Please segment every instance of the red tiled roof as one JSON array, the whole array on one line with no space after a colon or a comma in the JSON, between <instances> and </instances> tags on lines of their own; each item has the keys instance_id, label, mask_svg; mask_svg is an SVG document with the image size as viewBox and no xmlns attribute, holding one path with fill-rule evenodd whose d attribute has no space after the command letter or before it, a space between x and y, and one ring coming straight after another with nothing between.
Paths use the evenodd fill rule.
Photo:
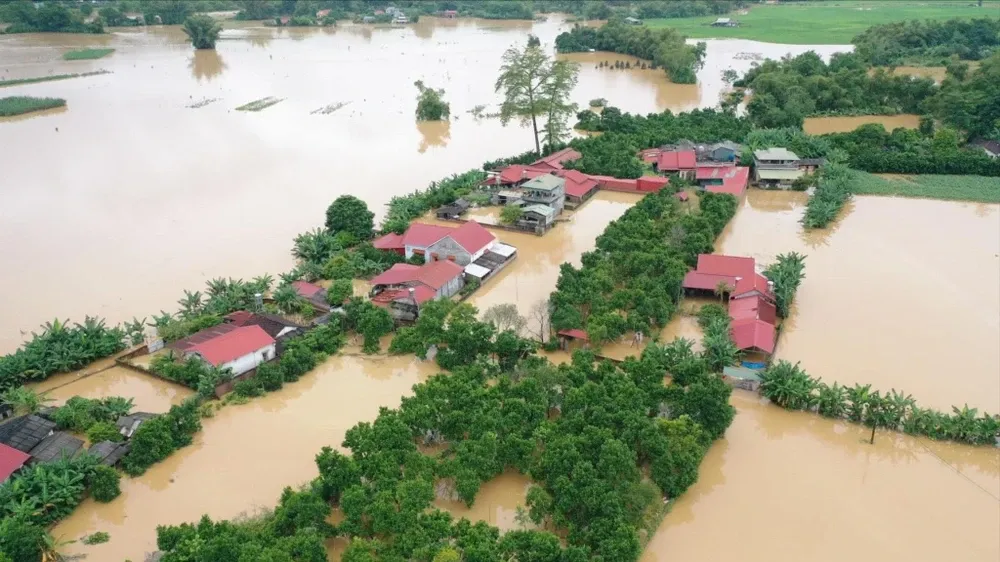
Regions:
<instances>
[{"instance_id":1,"label":"red tiled roof","mask_svg":"<svg viewBox=\"0 0 1000 562\"><path fill-rule=\"evenodd\" d=\"M732 338L736 346L741 350L756 349L769 354L773 353L775 344L775 326L762 320L748 319L731 322L731 332Z\"/></svg>"},{"instance_id":2,"label":"red tiled roof","mask_svg":"<svg viewBox=\"0 0 1000 562\"><path fill-rule=\"evenodd\" d=\"M702 273L697 271L689 271L685 276L682 283L682 287L688 289L710 290L714 291L720 282L725 282L729 287L734 287L736 282L735 276Z\"/></svg>"},{"instance_id":3,"label":"red tiled roof","mask_svg":"<svg viewBox=\"0 0 1000 562\"><path fill-rule=\"evenodd\" d=\"M532 166L536 166L544 168L558 169L562 169L565 162L576 160L582 157L580 153L573 149L568 147L544 157L532 163Z\"/></svg>"},{"instance_id":4,"label":"red tiled roof","mask_svg":"<svg viewBox=\"0 0 1000 562\"><path fill-rule=\"evenodd\" d=\"M725 175L727 171L731 171L735 166L731 163L726 163L722 165L707 165L699 164L696 170L696 180L715 179L720 179Z\"/></svg>"},{"instance_id":5,"label":"red tiled roof","mask_svg":"<svg viewBox=\"0 0 1000 562\"><path fill-rule=\"evenodd\" d=\"M229 324L232 324L236 326L243 326L247 324L249 320L253 318L253 314L247 311L235 311L223 317L224 321Z\"/></svg>"},{"instance_id":6,"label":"red tiled roof","mask_svg":"<svg viewBox=\"0 0 1000 562\"><path fill-rule=\"evenodd\" d=\"M684 151L670 151L662 152L657 161L657 168L661 171L669 171L692 170L696 168L696 155L694 150L686 150Z\"/></svg>"},{"instance_id":7,"label":"red tiled roof","mask_svg":"<svg viewBox=\"0 0 1000 562\"><path fill-rule=\"evenodd\" d=\"M575 170L565 170L557 173L557 174L565 179L565 191L566 195L576 197L582 197L598 186L598 180L591 176L587 175Z\"/></svg>"},{"instance_id":8,"label":"red tiled roof","mask_svg":"<svg viewBox=\"0 0 1000 562\"><path fill-rule=\"evenodd\" d=\"M469 221L447 235L472 255L492 243L496 241L496 237L476 221Z\"/></svg>"},{"instance_id":9,"label":"red tiled roof","mask_svg":"<svg viewBox=\"0 0 1000 562\"><path fill-rule=\"evenodd\" d=\"M421 283L431 288L436 292L448 282L463 273L464 269L456 263L446 260L427 263L421 267L408 264L396 264L386 271L371 280L372 286L383 285L398 285L406 283Z\"/></svg>"},{"instance_id":10,"label":"red tiled roof","mask_svg":"<svg viewBox=\"0 0 1000 562\"><path fill-rule=\"evenodd\" d=\"M724 275L747 278L755 275L755 262L753 258L721 255L715 254L699 254L696 269L697 272L717 275Z\"/></svg>"},{"instance_id":11,"label":"red tiled roof","mask_svg":"<svg viewBox=\"0 0 1000 562\"><path fill-rule=\"evenodd\" d=\"M776 309L775 305L765 299L758 296L753 296L740 299L731 299L728 308L730 317L733 321L752 320L761 320L771 324L775 324L777 319Z\"/></svg>"},{"instance_id":12,"label":"red tiled roof","mask_svg":"<svg viewBox=\"0 0 1000 562\"><path fill-rule=\"evenodd\" d=\"M675 193L675 197L680 201L685 202L683 201L688 201L689 197L688 193L683 191Z\"/></svg>"},{"instance_id":13,"label":"red tiled roof","mask_svg":"<svg viewBox=\"0 0 1000 562\"><path fill-rule=\"evenodd\" d=\"M401 288L382 291L371 299L373 303L377 305L386 305L392 301L408 298L409 288ZM418 305L422 304L427 301L434 299L436 292L425 285L420 284L414 287L414 298Z\"/></svg>"},{"instance_id":14,"label":"red tiled roof","mask_svg":"<svg viewBox=\"0 0 1000 562\"><path fill-rule=\"evenodd\" d=\"M372 286L379 285L398 285L415 279L415 272L420 266L409 264L400 263L394 265L388 270L378 275L371 279Z\"/></svg>"},{"instance_id":15,"label":"red tiled roof","mask_svg":"<svg viewBox=\"0 0 1000 562\"><path fill-rule=\"evenodd\" d=\"M638 188L636 179L621 179L608 176L590 176L597 180L600 187L613 190L619 190L636 191Z\"/></svg>"},{"instance_id":16,"label":"red tiled roof","mask_svg":"<svg viewBox=\"0 0 1000 562\"><path fill-rule=\"evenodd\" d=\"M714 193L728 193L737 196L741 196L745 191L747 186L749 175L749 167L728 167L722 177L723 185L708 185L705 190Z\"/></svg>"},{"instance_id":17,"label":"red tiled roof","mask_svg":"<svg viewBox=\"0 0 1000 562\"><path fill-rule=\"evenodd\" d=\"M669 179L661 176L644 176L637 179L637 187L639 191L648 192L657 191L669 183Z\"/></svg>"},{"instance_id":18,"label":"red tiled roof","mask_svg":"<svg viewBox=\"0 0 1000 562\"><path fill-rule=\"evenodd\" d=\"M199 344L210 340L227 333L239 327L239 325L223 323L218 325L201 330L185 338L176 341L168 345L168 348L176 350L180 352L184 352Z\"/></svg>"},{"instance_id":19,"label":"red tiled roof","mask_svg":"<svg viewBox=\"0 0 1000 562\"><path fill-rule=\"evenodd\" d=\"M300 296L307 298L311 298L315 296L320 292L324 290L322 287L305 281L294 281L292 286Z\"/></svg>"},{"instance_id":20,"label":"red tiled roof","mask_svg":"<svg viewBox=\"0 0 1000 562\"><path fill-rule=\"evenodd\" d=\"M373 241L373 245L376 249L385 250L402 250L404 247L404 236L396 233L389 233L378 238Z\"/></svg>"},{"instance_id":21,"label":"red tiled roof","mask_svg":"<svg viewBox=\"0 0 1000 562\"><path fill-rule=\"evenodd\" d=\"M442 260L429 263L418 268L416 280L430 287L436 291L453 279L464 273L464 268L454 262L447 260Z\"/></svg>"},{"instance_id":22,"label":"red tiled roof","mask_svg":"<svg viewBox=\"0 0 1000 562\"><path fill-rule=\"evenodd\" d=\"M488 185L503 184L515 184L552 172L551 167L539 168L524 165L516 164L507 167L500 171L499 176L486 180L484 183Z\"/></svg>"},{"instance_id":23,"label":"red tiled roof","mask_svg":"<svg viewBox=\"0 0 1000 562\"><path fill-rule=\"evenodd\" d=\"M774 301L774 296L768 287L768 279L762 275L756 273L748 277L743 277L737 281L732 297L738 299L743 295L756 291L768 298Z\"/></svg>"},{"instance_id":24,"label":"red tiled roof","mask_svg":"<svg viewBox=\"0 0 1000 562\"><path fill-rule=\"evenodd\" d=\"M402 237L405 246L427 247L452 233L456 229L445 226L433 225L422 223L412 223Z\"/></svg>"},{"instance_id":25,"label":"red tiled roof","mask_svg":"<svg viewBox=\"0 0 1000 562\"><path fill-rule=\"evenodd\" d=\"M566 329L558 332L558 335L571 338L576 339L587 341L588 339L587 333L583 330L579 329Z\"/></svg>"},{"instance_id":26,"label":"red tiled roof","mask_svg":"<svg viewBox=\"0 0 1000 562\"><path fill-rule=\"evenodd\" d=\"M214 366L219 366L225 363L254 352L274 343L274 339L263 330L259 325L238 327L225 334L191 347L188 351L198 353L207 361Z\"/></svg>"},{"instance_id":27,"label":"red tiled roof","mask_svg":"<svg viewBox=\"0 0 1000 562\"><path fill-rule=\"evenodd\" d=\"M5 482L13 473L19 469L30 459L30 455L26 453L2 443L0 443L0 483Z\"/></svg>"},{"instance_id":28,"label":"red tiled roof","mask_svg":"<svg viewBox=\"0 0 1000 562\"><path fill-rule=\"evenodd\" d=\"M325 9L317 11L316 16L317 17L321 18L327 16L331 13L332 9Z\"/></svg>"}]
</instances>

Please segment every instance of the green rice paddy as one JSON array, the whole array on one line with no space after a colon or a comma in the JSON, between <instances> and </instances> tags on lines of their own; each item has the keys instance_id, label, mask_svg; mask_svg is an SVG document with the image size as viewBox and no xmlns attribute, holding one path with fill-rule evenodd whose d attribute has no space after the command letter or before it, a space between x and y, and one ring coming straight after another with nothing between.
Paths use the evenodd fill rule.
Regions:
<instances>
[{"instance_id":1,"label":"green rice paddy","mask_svg":"<svg viewBox=\"0 0 1000 562\"><path fill-rule=\"evenodd\" d=\"M39 98L23 96L14 96L10 97L0 98L0 117L14 116L59 107L66 106L66 100L58 98Z\"/></svg>"},{"instance_id":2,"label":"green rice paddy","mask_svg":"<svg viewBox=\"0 0 1000 562\"><path fill-rule=\"evenodd\" d=\"M74 50L63 54L63 60L85 60L98 59L106 56L112 53L116 49L108 48L84 48L86 49Z\"/></svg>"},{"instance_id":3,"label":"green rice paddy","mask_svg":"<svg viewBox=\"0 0 1000 562\"><path fill-rule=\"evenodd\" d=\"M911 2L907 1L837 1L832 0L823 2L795 3L771 5L750 5L746 16L735 12L726 16L740 21L740 27L711 27L717 16L645 20L645 24L653 28L671 27L692 38L737 38L787 44L849 44L852 38L871 26L899 21L912 20L990 17L1000 17L1000 2L994 1L984 2L983 8L975 7L975 0Z\"/></svg>"},{"instance_id":4,"label":"green rice paddy","mask_svg":"<svg viewBox=\"0 0 1000 562\"><path fill-rule=\"evenodd\" d=\"M1000 203L1000 178L996 177L953 175L909 175L887 178L859 171L853 171L854 177L851 183L851 192L858 195L895 196L995 203Z\"/></svg>"}]
</instances>

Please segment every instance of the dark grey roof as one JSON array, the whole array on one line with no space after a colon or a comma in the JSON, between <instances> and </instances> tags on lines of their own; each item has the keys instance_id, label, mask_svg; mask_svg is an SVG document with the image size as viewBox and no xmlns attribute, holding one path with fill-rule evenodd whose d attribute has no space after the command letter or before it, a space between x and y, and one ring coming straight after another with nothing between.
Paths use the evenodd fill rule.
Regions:
<instances>
[{"instance_id":1,"label":"dark grey roof","mask_svg":"<svg viewBox=\"0 0 1000 562\"><path fill-rule=\"evenodd\" d=\"M125 437L130 438L134 432L143 421L154 418L157 414L142 412L136 412L129 415L119 417L116 424L120 431Z\"/></svg>"},{"instance_id":2,"label":"dark grey roof","mask_svg":"<svg viewBox=\"0 0 1000 562\"><path fill-rule=\"evenodd\" d=\"M245 325L259 325L266 333L272 337L276 337L284 329L290 327L300 329L305 327L285 319L280 316L270 314L254 313Z\"/></svg>"},{"instance_id":3,"label":"dark grey roof","mask_svg":"<svg viewBox=\"0 0 1000 562\"><path fill-rule=\"evenodd\" d=\"M61 432L57 432L45 438L28 453L32 455L34 461L41 462L48 462L60 459L64 457L73 457L83 446L83 441L67 433Z\"/></svg>"},{"instance_id":4,"label":"dark grey roof","mask_svg":"<svg viewBox=\"0 0 1000 562\"><path fill-rule=\"evenodd\" d=\"M52 432L56 424L37 415L31 414L10 419L0 424L0 442L8 445L23 452L29 452Z\"/></svg>"},{"instance_id":5,"label":"dark grey roof","mask_svg":"<svg viewBox=\"0 0 1000 562\"><path fill-rule=\"evenodd\" d=\"M984 139L978 139L969 144L971 144L985 149L995 154L1000 153L1000 141Z\"/></svg>"},{"instance_id":6,"label":"dark grey roof","mask_svg":"<svg viewBox=\"0 0 1000 562\"><path fill-rule=\"evenodd\" d=\"M111 441L102 441L91 446L88 453L100 459L102 463L108 466L114 466L130 449L129 443L115 443Z\"/></svg>"}]
</instances>

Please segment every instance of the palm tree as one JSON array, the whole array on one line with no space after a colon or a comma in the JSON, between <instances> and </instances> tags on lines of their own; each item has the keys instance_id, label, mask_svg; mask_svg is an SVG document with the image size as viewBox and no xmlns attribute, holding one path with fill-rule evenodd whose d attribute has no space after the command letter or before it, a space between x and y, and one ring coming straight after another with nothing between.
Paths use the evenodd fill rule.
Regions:
<instances>
[{"instance_id":1,"label":"palm tree","mask_svg":"<svg viewBox=\"0 0 1000 562\"><path fill-rule=\"evenodd\" d=\"M181 307L180 315L185 318L190 318L197 315L202 310L202 295L199 291L191 292L187 290L184 290L184 298L183 298L177 302Z\"/></svg>"},{"instance_id":2,"label":"palm tree","mask_svg":"<svg viewBox=\"0 0 1000 562\"><path fill-rule=\"evenodd\" d=\"M228 281L223 278L215 278L207 281L207 293L210 299L228 291L230 286Z\"/></svg>"},{"instance_id":3,"label":"palm tree","mask_svg":"<svg viewBox=\"0 0 1000 562\"><path fill-rule=\"evenodd\" d=\"M720 281L714 289L714 294L720 298L720 304L724 302L724 296L729 293L734 289L725 281Z\"/></svg>"},{"instance_id":4,"label":"palm tree","mask_svg":"<svg viewBox=\"0 0 1000 562\"><path fill-rule=\"evenodd\" d=\"M273 298L275 303L282 312L288 314L297 312L299 308L298 304L301 298L297 291L290 285L283 285L274 292Z\"/></svg>"},{"instance_id":5,"label":"palm tree","mask_svg":"<svg viewBox=\"0 0 1000 562\"><path fill-rule=\"evenodd\" d=\"M182 30L188 37L196 49L214 49L220 32L222 28L221 24L211 17L206 15L193 15L187 17L182 26Z\"/></svg>"},{"instance_id":6,"label":"palm tree","mask_svg":"<svg viewBox=\"0 0 1000 562\"><path fill-rule=\"evenodd\" d=\"M102 399L102 405L106 412L109 419L116 420L118 418L129 414L134 406L133 398L126 398L118 396L113 396Z\"/></svg>"},{"instance_id":7,"label":"palm tree","mask_svg":"<svg viewBox=\"0 0 1000 562\"><path fill-rule=\"evenodd\" d=\"M61 555L58 551L67 545L77 542L74 540L57 539L47 532L43 536L43 540L40 546L41 554L41 562L62 562L67 559Z\"/></svg>"},{"instance_id":8,"label":"palm tree","mask_svg":"<svg viewBox=\"0 0 1000 562\"><path fill-rule=\"evenodd\" d=\"M870 444L874 444L875 432L877 427L887 428L891 428L894 414L892 406L887 398L883 398L878 391L869 395L865 405L864 423L872 428L871 433Z\"/></svg>"},{"instance_id":9,"label":"palm tree","mask_svg":"<svg viewBox=\"0 0 1000 562\"><path fill-rule=\"evenodd\" d=\"M159 329L164 327L170 323L173 319L170 313L161 310L159 315L155 315L152 317L152 321L149 325L152 327Z\"/></svg>"},{"instance_id":10,"label":"palm tree","mask_svg":"<svg viewBox=\"0 0 1000 562\"><path fill-rule=\"evenodd\" d=\"M949 438L960 441L971 441L970 438L974 437L978 412L977 408L969 408L966 403L961 409L954 406L952 408L953 414L951 417L950 432Z\"/></svg>"},{"instance_id":11,"label":"palm tree","mask_svg":"<svg viewBox=\"0 0 1000 562\"><path fill-rule=\"evenodd\" d=\"M777 405L789 409L809 409L818 398L812 393L816 386L816 381L800 368L798 363L793 365L786 361L780 359L777 364L772 365L762 373L761 393Z\"/></svg>"},{"instance_id":12,"label":"palm tree","mask_svg":"<svg viewBox=\"0 0 1000 562\"><path fill-rule=\"evenodd\" d=\"M891 414L890 427L894 429L898 429L910 410L915 406L915 401L911 395L891 389L890 393L885 396L886 404Z\"/></svg>"},{"instance_id":13,"label":"palm tree","mask_svg":"<svg viewBox=\"0 0 1000 562\"><path fill-rule=\"evenodd\" d=\"M263 294L269 292L275 279L269 274L264 275L253 278L249 284L248 288L254 293L258 293Z\"/></svg>"}]
</instances>

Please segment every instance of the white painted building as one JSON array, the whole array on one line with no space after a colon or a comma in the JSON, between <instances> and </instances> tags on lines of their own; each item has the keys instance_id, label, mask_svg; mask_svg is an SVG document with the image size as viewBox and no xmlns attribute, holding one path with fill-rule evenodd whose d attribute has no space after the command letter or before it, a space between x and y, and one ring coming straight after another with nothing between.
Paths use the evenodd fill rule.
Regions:
<instances>
[{"instance_id":1,"label":"white painted building","mask_svg":"<svg viewBox=\"0 0 1000 562\"><path fill-rule=\"evenodd\" d=\"M274 359L276 355L276 341L258 325L248 325L231 330L214 338L195 345L187 350L185 356L194 356L215 367L222 369L229 369L234 377L254 369L262 363Z\"/></svg>"}]
</instances>

